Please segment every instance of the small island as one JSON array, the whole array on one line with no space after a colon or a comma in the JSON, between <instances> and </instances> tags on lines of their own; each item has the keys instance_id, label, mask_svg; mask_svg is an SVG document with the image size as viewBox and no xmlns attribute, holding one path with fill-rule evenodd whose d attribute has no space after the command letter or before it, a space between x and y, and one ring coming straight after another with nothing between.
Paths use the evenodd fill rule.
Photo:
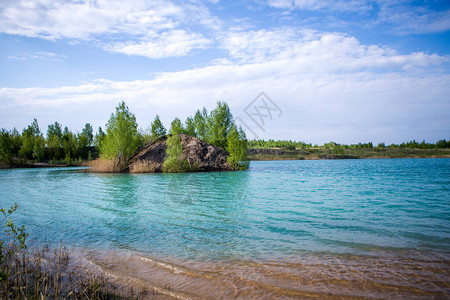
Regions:
<instances>
[{"instance_id":1,"label":"small island","mask_svg":"<svg viewBox=\"0 0 450 300\"><path fill-rule=\"evenodd\" d=\"M111 116L107 124L107 133L99 139L100 158L89 163L91 172L100 172L115 173L119 172L142 173L164 172L169 173L244 170L248 168L249 162L246 154L248 142L242 128L238 128L234 122L233 117L228 106L225 102L218 102L216 107L209 115L205 108L201 111L197 111L194 117L188 117L184 125L177 117L172 121L168 135L157 114L147 133L143 135L139 133L135 117L129 110L126 104L122 101Z\"/></svg>"}]
</instances>

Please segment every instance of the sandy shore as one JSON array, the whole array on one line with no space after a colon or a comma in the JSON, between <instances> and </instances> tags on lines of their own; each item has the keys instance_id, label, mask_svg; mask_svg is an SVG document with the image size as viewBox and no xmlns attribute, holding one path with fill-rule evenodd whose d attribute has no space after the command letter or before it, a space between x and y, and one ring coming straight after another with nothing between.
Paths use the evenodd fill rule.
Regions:
<instances>
[{"instance_id":1,"label":"sandy shore","mask_svg":"<svg viewBox=\"0 0 450 300\"><path fill-rule=\"evenodd\" d=\"M412 299L446 298L450 292L450 280L448 276L450 269L449 253L408 252L400 255L388 253L377 256L364 256L337 254L309 254L289 258L284 261L258 261L220 260L216 261L184 260L173 258L162 259L129 251L112 251L81 249L74 249L71 256L77 264L105 275L115 284L136 291L147 291L148 299L264 299L351 299L376 298L391 299L395 298Z\"/></svg>"}]
</instances>

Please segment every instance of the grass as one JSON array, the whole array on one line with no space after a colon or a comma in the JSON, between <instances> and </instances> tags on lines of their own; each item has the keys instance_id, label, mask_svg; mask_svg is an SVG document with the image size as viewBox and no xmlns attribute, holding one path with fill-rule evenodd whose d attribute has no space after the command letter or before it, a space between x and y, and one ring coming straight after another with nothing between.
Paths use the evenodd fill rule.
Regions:
<instances>
[{"instance_id":1,"label":"grass","mask_svg":"<svg viewBox=\"0 0 450 300\"><path fill-rule=\"evenodd\" d=\"M116 299L139 299L147 295L147 291L143 290L137 294L131 288L126 290L111 283L106 275L102 273L98 274L86 269L69 263L71 259L69 251L60 244L58 248L52 249L45 242L41 248L38 243L30 250L27 246L26 242L28 235L25 231L25 226L19 227L14 224L9 216L19 207L15 205L9 209L1 209L4 219L6 239L0 240L0 299L4 300L9 299ZM155 290L152 295L156 295Z\"/></svg>"},{"instance_id":2,"label":"grass","mask_svg":"<svg viewBox=\"0 0 450 300\"><path fill-rule=\"evenodd\" d=\"M122 170L123 166L123 163L121 163L117 164L117 160L113 159L108 160L99 158L99 159L94 160L89 162L88 165L90 167L89 171L91 172L100 173L118 173Z\"/></svg>"},{"instance_id":3,"label":"grass","mask_svg":"<svg viewBox=\"0 0 450 300\"><path fill-rule=\"evenodd\" d=\"M1 291L1 299L118 299L139 299L142 295L136 294L132 291L122 291L116 286L109 282L108 278L102 274L98 275L85 270L71 268L69 264L70 255L68 250L60 245L58 249L51 250L47 245L40 247L36 246L32 251L24 250L20 250L14 245L10 245L4 250L5 259L1 266L2 273L6 275L0 283Z\"/></svg>"}]
</instances>

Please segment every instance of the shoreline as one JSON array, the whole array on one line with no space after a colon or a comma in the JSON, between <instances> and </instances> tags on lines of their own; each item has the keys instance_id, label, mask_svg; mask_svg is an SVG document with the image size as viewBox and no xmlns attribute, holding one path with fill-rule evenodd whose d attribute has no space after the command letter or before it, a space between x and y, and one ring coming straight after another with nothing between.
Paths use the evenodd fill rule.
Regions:
<instances>
[{"instance_id":1,"label":"shoreline","mask_svg":"<svg viewBox=\"0 0 450 300\"><path fill-rule=\"evenodd\" d=\"M308 161L327 160L363 160L368 159L366 160L391 159L431 159L450 158L450 155L446 156L442 156L424 157L417 156L401 157L364 157L365 158L358 157L349 157L341 158L343 157L323 158L314 157L302 158L293 158L287 157L271 158L263 159L265 158L259 159L260 158L254 159L250 159L250 161L281 161L302 160Z\"/></svg>"},{"instance_id":2,"label":"shoreline","mask_svg":"<svg viewBox=\"0 0 450 300\"><path fill-rule=\"evenodd\" d=\"M0 170L3 169L23 169L54 168L77 167L86 167L87 165L85 161L81 164L69 164L71 165L54 163L42 162L31 163L21 164L0 164Z\"/></svg>"},{"instance_id":3,"label":"shoreline","mask_svg":"<svg viewBox=\"0 0 450 300\"><path fill-rule=\"evenodd\" d=\"M299 149L291 150L279 148L249 148L248 155L250 161L261 161L284 160L328 160L357 159L383 159L406 158L450 158L450 149L445 148L441 149L418 149L396 148L386 148L382 149L378 148L354 149L342 149L338 151L332 149L312 148Z\"/></svg>"},{"instance_id":4,"label":"shoreline","mask_svg":"<svg viewBox=\"0 0 450 300\"><path fill-rule=\"evenodd\" d=\"M132 250L107 250L73 247L71 251L72 264L81 266L91 272L103 275L119 288L137 291L144 290L154 297L161 296L165 299L242 298L263 298L268 296L273 299L282 298L321 298L328 299L353 298L432 297L446 297L450 284L446 275L450 261L449 252L411 250L403 252L391 251L376 253L372 255L336 253L306 253L282 260L263 260L221 259L217 260L183 259L174 257L158 258Z\"/></svg>"},{"instance_id":5,"label":"shoreline","mask_svg":"<svg viewBox=\"0 0 450 300\"><path fill-rule=\"evenodd\" d=\"M448 154L436 155L410 155L391 157L393 156L367 156L367 157L347 155L341 155L327 154L322 156L310 155L302 155L297 153L293 155L291 153L275 154L265 154L261 155L257 154L249 155L249 161L271 161L294 160L347 160L356 159L360 160L367 159L412 159L431 158L429 159L438 158L450 158L450 148ZM63 164L55 164L44 162L21 164L0 164L0 170L9 169L22 169L45 168L54 168L77 167L90 167L87 163L89 161L84 161L80 164L73 164L69 165ZM259 149L278 151L280 149L264 148Z\"/></svg>"}]
</instances>

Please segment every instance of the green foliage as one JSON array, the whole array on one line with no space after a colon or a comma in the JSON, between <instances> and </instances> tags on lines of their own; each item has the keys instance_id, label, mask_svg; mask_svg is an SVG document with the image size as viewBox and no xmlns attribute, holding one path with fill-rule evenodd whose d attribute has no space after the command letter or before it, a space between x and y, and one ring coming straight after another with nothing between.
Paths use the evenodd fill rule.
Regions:
<instances>
[{"instance_id":1,"label":"green foliage","mask_svg":"<svg viewBox=\"0 0 450 300\"><path fill-rule=\"evenodd\" d=\"M14 145L13 142L13 138L10 133L10 132L5 129L2 129L0 133L0 161L9 162L12 160L13 156Z\"/></svg>"},{"instance_id":2,"label":"green foliage","mask_svg":"<svg viewBox=\"0 0 450 300\"><path fill-rule=\"evenodd\" d=\"M334 142L328 142L330 143L325 143L323 146L323 148L328 149L333 149L337 146L340 145Z\"/></svg>"},{"instance_id":3,"label":"green foliage","mask_svg":"<svg viewBox=\"0 0 450 300\"><path fill-rule=\"evenodd\" d=\"M76 136L76 155L80 158L84 158L84 159L88 158L90 153L90 149L89 149L93 142L93 131L92 127L88 122L80 134L79 132Z\"/></svg>"},{"instance_id":4,"label":"green foliage","mask_svg":"<svg viewBox=\"0 0 450 300\"><path fill-rule=\"evenodd\" d=\"M163 172L185 172L191 170L192 168L187 161L182 159L182 147L179 135L183 133L196 137L202 140L224 149L229 153L228 161L233 168L238 169L248 169L249 163L246 153L248 144L244 131L240 127L239 131L234 123L232 115L228 105L224 102L218 102L216 107L209 115L205 107L201 112L199 109L193 117L187 117L184 129L180 121L177 117L171 124L170 135L167 140L166 157L163 166Z\"/></svg>"},{"instance_id":5,"label":"green foliage","mask_svg":"<svg viewBox=\"0 0 450 300\"><path fill-rule=\"evenodd\" d=\"M196 137L196 131L194 119L192 117L188 117L185 122L184 133L191 136Z\"/></svg>"},{"instance_id":6,"label":"green foliage","mask_svg":"<svg viewBox=\"0 0 450 300\"><path fill-rule=\"evenodd\" d=\"M74 135L75 143L75 150L74 155L80 157L86 158L88 155L89 149L89 145L88 138L85 134L81 133L76 134L78 135Z\"/></svg>"},{"instance_id":7,"label":"green foliage","mask_svg":"<svg viewBox=\"0 0 450 300\"><path fill-rule=\"evenodd\" d=\"M86 146L88 147L92 145L93 141L93 129L90 123L86 123L85 126L82 131L81 135L86 138Z\"/></svg>"},{"instance_id":8,"label":"green foliage","mask_svg":"<svg viewBox=\"0 0 450 300\"><path fill-rule=\"evenodd\" d=\"M31 125L30 125L23 131L23 135L26 135L36 137L40 135L41 133L37 120L38 119L34 119Z\"/></svg>"},{"instance_id":9,"label":"green foliage","mask_svg":"<svg viewBox=\"0 0 450 300\"><path fill-rule=\"evenodd\" d=\"M10 133L10 137L12 138L13 148L13 155L16 156L18 155L20 150L22 146L23 141L22 137L15 127Z\"/></svg>"},{"instance_id":10,"label":"green foliage","mask_svg":"<svg viewBox=\"0 0 450 300\"><path fill-rule=\"evenodd\" d=\"M41 135L36 137L34 144L32 156L38 161L42 161L44 159L45 151L45 140L43 136Z\"/></svg>"},{"instance_id":11,"label":"green foliage","mask_svg":"<svg viewBox=\"0 0 450 300\"><path fill-rule=\"evenodd\" d=\"M19 251L26 248L26 239L28 238L29 234L25 231L25 227L23 225L20 227L15 225L11 219L11 215L18 209L18 205L16 204L8 209L2 208L0 210L3 216L3 223L6 228L5 231L9 239L6 241L0 240L0 282L5 280L11 272L13 266L8 266L7 261L9 256L18 256Z\"/></svg>"},{"instance_id":12,"label":"green foliage","mask_svg":"<svg viewBox=\"0 0 450 300\"><path fill-rule=\"evenodd\" d=\"M142 138L138 131L138 127L135 116L130 111L123 100L116 108L115 114L112 114L106 126L106 136L101 145L100 152L101 150L101 157L105 159L117 159L120 161L127 161L136 151L141 144Z\"/></svg>"},{"instance_id":13,"label":"green foliage","mask_svg":"<svg viewBox=\"0 0 450 300\"><path fill-rule=\"evenodd\" d=\"M98 131L94 138L94 146L99 150L100 150L103 143L106 137L106 133L103 131L101 127L99 127Z\"/></svg>"},{"instance_id":14,"label":"green foliage","mask_svg":"<svg viewBox=\"0 0 450 300\"><path fill-rule=\"evenodd\" d=\"M166 135L166 129L163 125L158 115L157 114L154 120L151 125L151 139L154 141Z\"/></svg>"},{"instance_id":15,"label":"green foliage","mask_svg":"<svg viewBox=\"0 0 450 300\"><path fill-rule=\"evenodd\" d=\"M283 146L284 149L289 150L294 150L297 148L293 145L285 145L287 146Z\"/></svg>"},{"instance_id":16,"label":"green foliage","mask_svg":"<svg viewBox=\"0 0 450 300\"><path fill-rule=\"evenodd\" d=\"M0 132L0 161L7 163L12 163L14 157L17 157L22 146L23 139L15 127L11 132L3 128Z\"/></svg>"},{"instance_id":17,"label":"green foliage","mask_svg":"<svg viewBox=\"0 0 450 300\"><path fill-rule=\"evenodd\" d=\"M350 148L363 149L370 149L374 148L372 142L368 142L370 143L363 143L353 144L349 146Z\"/></svg>"},{"instance_id":18,"label":"green foliage","mask_svg":"<svg viewBox=\"0 0 450 300\"><path fill-rule=\"evenodd\" d=\"M208 138L208 131L207 127L208 119L208 114L206 108L203 108L202 112L201 113L198 109L194 117L194 122L195 134L194 136L204 141L210 140Z\"/></svg>"},{"instance_id":19,"label":"green foliage","mask_svg":"<svg viewBox=\"0 0 450 300\"><path fill-rule=\"evenodd\" d=\"M125 290L115 293L112 286L107 277L100 276L80 271L70 266L68 249L60 244L59 249L50 250L46 242L42 248L37 245L28 251L26 242L29 235L23 226L16 226L10 217L17 209L19 205L16 204L8 209L0 208L0 216L3 215L3 223L6 235L4 239L0 241L0 299L7 299L121 299L139 299L145 297L144 292L136 295L131 289L129 292Z\"/></svg>"},{"instance_id":20,"label":"green foliage","mask_svg":"<svg viewBox=\"0 0 450 300\"><path fill-rule=\"evenodd\" d=\"M289 150L294 150L297 148L305 149L306 148L311 148L312 146L311 144L307 144L303 142L299 142L290 140L276 140L278 141L271 139L268 140L260 139L258 140L252 140L248 142L249 147L258 148L283 148Z\"/></svg>"},{"instance_id":21,"label":"green foliage","mask_svg":"<svg viewBox=\"0 0 450 300\"><path fill-rule=\"evenodd\" d=\"M19 152L19 156L25 159L29 159L31 160L33 158L32 153L33 155L34 146L34 142L35 138L31 136L27 135L23 135L23 137L22 142L23 140L22 146Z\"/></svg>"},{"instance_id":22,"label":"green foliage","mask_svg":"<svg viewBox=\"0 0 450 300\"><path fill-rule=\"evenodd\" d=\"M11 243L13 244L17 244L18 248L18 250L26 248L26 240L29 235L25 230L25 226L23 225L20 227L16 226L13 222L10 216L18 209L18 204L16 203L11 207L9 209L1 208L0 211L3 215L4 219L4 224L6 228L5 233L6 231L7 235L11 237L12 239Z\"/></svg>"},{"instance_id":23,"label":"green foliage","mask_svg":"<svg viewBox=\"0 0 450 300\"><path fill-rule=\"evenodd\" d=\"M24 129L22 135L22 146L19 152L20 156L26 159L31 159L35 158L39 160L43 158L43 152L45 148L45 140L39 128L38 122L35 118L31 125Z\"/></svg>"},{"instance_id":24,"label":"green foliage","mask_svg":"<svg viewBox=\"0 0 450 300\"><path fill-rule=\"evenodd\" d=\"M333 150L333 154L343 156L341 155L345 155L345 152L344 148L340 145L338 144L334 146Z\"/></svg>"},{"instance_id":25,"label":"green foliage","mask_svg":"<svg viewBox=\"0 0 450 300\"><path fill-rule=\"evenodd\" d=\"M62 126L60 123L56 122L54 124L50 124L48 127L47 134L47 144L49 156L56 160L57 160L61 159L63 155L62 146Z\"/></svg>"},{"instance_id":26,"label":"green foliage","mask_svg":"<svg viewBox=\"0 0 450 300\"><path fill-rule=\"evenodd\" d=\"M188 171L190 166L188 162L182 158L182 148L180 134L182 133L183 129L181 122L177 117L172 123L166 143L166 157L164 161L162 171L168 173L175 173L184 172Z\"/></svg>"},{"instance_id":27,"label":"green foliage","mask_svg":"<svg viewBox=\"0 0 450 300\"><path fill-rule=\"evenodd\" d=\"M207 141L212 144L218 147L225 149L227 145L227 136L230 128L233 122L233 118L230 110L228 106L225 102L218 102L216 107L211 113L208 119L208 137Z\"/></svg>"},{"instance_id":28,"label":"green foliage","mask_svg":"<svg viewBox=\"0 0 450 300\"><path fill-rule=\"evenodd\" d=\"M61 138L62 136L62 126L60 123L56 122L53 124L48 125L47 136L47 140L49 140L53 137Z\"/></svg>"},{"instance_id":29,"label":"green foliage","mask_svg":"<svg viewBox=\"0 0 450 300\"><path fill-rule=\"evenodd\" d=\"M71 166L72 162L71 157L75 157L75 155L77 147L77 143L76 136L66 127L65 127L63 132L62 139L62 146L64 154L66 164Z\"/></svg>"},{"instance_id":30,"label":"green foliage","mask_svg":"<svg viewBox=\"0 0 450 300\"><path fill-rule=\"evenodd\" d=\"M226 149L229 154L227 160L234 169L239 169L241 170L248 169L249 165L248 158L246 154L247 148L247 140L244 132L241 128L237 129L236 125L233 123L229 130Z\"/></svg>"},{"instance_id":31,"label":"green foliage","mask_svg":"<svg viewBox=\"0 0 450 300\"><path fill-rule=\"evenodd\" d=\"M447 141L444 139L440 140L436 143L436 148L450 148L450 140L448 141Z\"/></svg>"}]
</instances>

